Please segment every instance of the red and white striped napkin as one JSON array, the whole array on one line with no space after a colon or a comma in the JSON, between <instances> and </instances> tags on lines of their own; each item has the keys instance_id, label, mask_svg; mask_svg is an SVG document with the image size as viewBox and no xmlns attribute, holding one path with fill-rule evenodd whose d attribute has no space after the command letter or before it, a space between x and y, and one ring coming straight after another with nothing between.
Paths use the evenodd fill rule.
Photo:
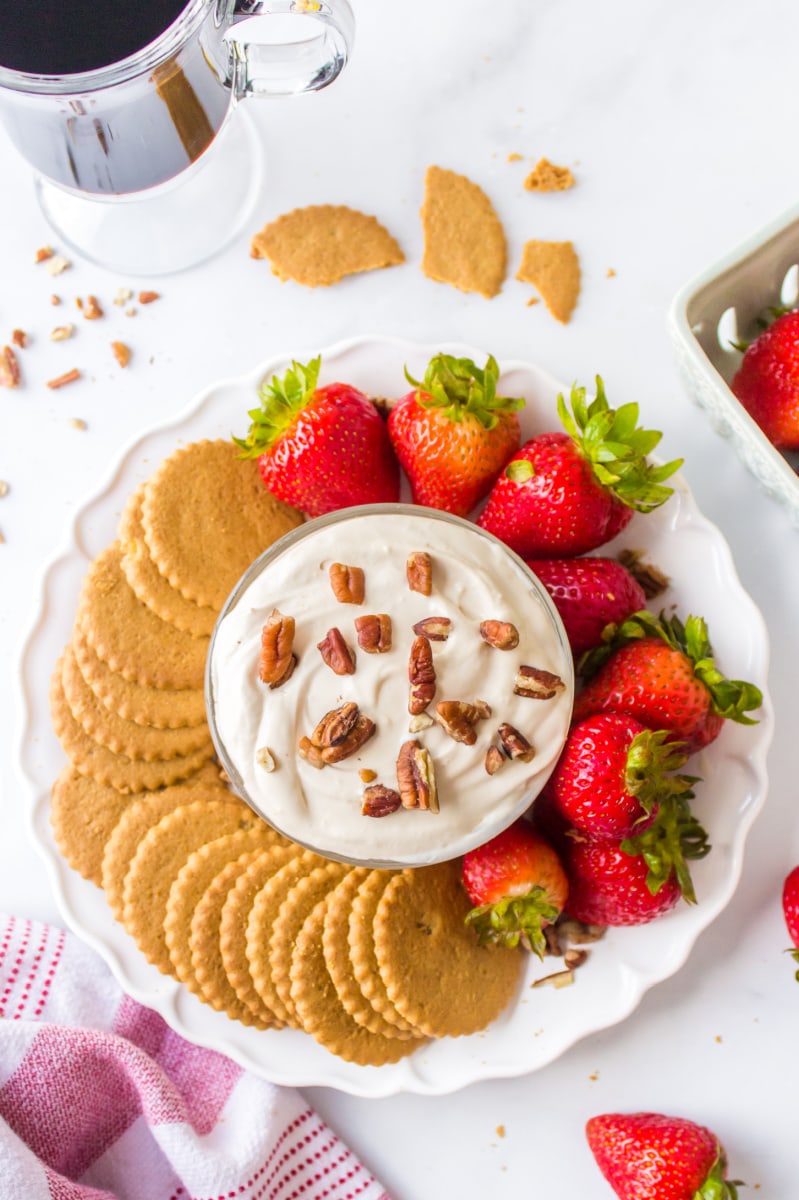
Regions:
<instances>
[{"instance_id":1,"label":"red and white striped napkin","mask_svg":"<svg viewBox=\"0 0 799 1200\"><path fill-rule=\"evenodd\" d=\"M103 962L73 935L43 923L0 914L0 1200L386 1200L390 1198L354 1155L294 1089L275 1086L242 1069L223 1055L192 1045L171 1030L160 1016L124 995Z\"/></svg>"}]
</instances>

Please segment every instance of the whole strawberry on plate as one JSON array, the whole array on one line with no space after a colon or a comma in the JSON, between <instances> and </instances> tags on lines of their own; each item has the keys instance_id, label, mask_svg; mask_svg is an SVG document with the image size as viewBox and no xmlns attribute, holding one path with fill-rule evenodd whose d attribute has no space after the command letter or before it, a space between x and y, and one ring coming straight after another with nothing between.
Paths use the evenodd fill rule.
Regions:
<instances>
[{"instance_id":1,"label":"whole strawberry on plate","mask_svg":"<svg viewBox=\"0 0 799 1200\"><path fill-rule=\"evenodd\" d=\"M646 605L647 598L644 588L627 568L616 559L591 555L582 557L557 559L532 559L528 564L547 590L562 620L575 659L600 643L603 629L609 624L617 624Z\"/></svg>"},{"instance_id":2,"label":"whole strawberry on plate","mask_svg":"<svg viewBox=\"0 0 799 1200\"><path fill-rule=\"evenodd\" d=\"M661 799L655 819L640 831L619 840L597 840L571 828L564 838L563 862L568 878L569 890L566 910L572 918L589 925L626 926L646 924L670 911L682 896L689 904L697 901L687 861L703 858L710 850L706 832L690 810L691 791Z\"/></svg>"},{"instance_id":3,"label":"whole strawberry on plate","mask_svg":"<svg viewBox=\"0 0 799 1200\"><path fill-rule=\"evenodd\" d=\"M799 964L799 865L790 871L784 881L782 896L782 904L785 923L793 945L790 952L795 961ZM799 970L797 970L796 977L799 982Z\"/></svg>"},{"instance_id":4,"label":"whole strawberry on plate","mask_svg":"<svg viewBox=\"0 0 799 1200\"><path fill-rule=\"evenodd\" d=\"M747 346L739 368L730 385L734 394L775 447L782 450L799 451L799 310L782 313Z\"/></svg>"},{"instance_id":5,"label":"whole strawberry on plate","mask_svg":"<svg viewBox=\"0 0 799 1200\"><path fill-rule=\"evenodd\" d=\"M462 866L463 883L474 907L465 918L474 926L481 941L493 941L509 947L516 947L521 942L542 957L546 946L543 929L556 920L566 901L568 886L566 876L556 850L524 819L519 819L506 830L465 855Z\"/></svg>"},{"instance_id":6,"label":"whole strawberry on plate","mask_svg":"<svg viewBox=\"0 0 799 1200\"><path fill-rule=\"evenodd\" d=\"M590 714L605 711L619 711L631 714L650 729L667 729L688 753L698 750L715 740L727 718L746 725L757 721L747 714L762 704L762 693L753 683L725 678L715 664L706 623L702 617L689 616L684 624L677 616L657 616L644 610L605 630L602 644L580 660L579 671L586 683L575 699L574 720L581 720Z\"/></svg>"},{"instance_id":7,"label":"whole strawberry on plate","mask_svg":"<svg viewBox=\"0 0 799 1200\"><path fill-rule=\"evenodd\" d=\"M572 386L569 406L561 393L557 400L557 409L565 431L542 433L526 442L505 467L491 491L478 523L501 539L524 559L565 557L588 553L609 541L628 525L634 512L648 512L664 503L673 492L663 482L680 467L682 459L656 466L647 459L663 435L638 427L639 408L635 402L610 409L601 377L596 378L596 397L589 402L584 388Z\"/></svg>"},{"instance_id":8,"label":"whole strawberry on plate","mask_svg":"<svg viewBox=\"0 0 799 1200\"><path fill-rule=\"evenodd\" d=\"M294 360L283 376L264 381L259 391L260 407L249 411L251 423L247 438L233 438L245 457L256 458L264 484L276 497L314 517L348 506L381 502L396 502L399 498L399 467L389 439L385 421L367 395L348 384L334 383L319 387L320 356L303 365Z\"/></svg>"},{"instance_id":9,"label":"whole strawberry on plate","mask_svg":"<svg viewBox=\"0 0 799 1200\"><path fill-rule=\"evenodd\" d=\"M642 833L656 821L660 808L672 799L689 793L697 779L675 773L686 763L686 755L667 741L667 732L650 730L628 714L608 712L591 716L573 725L546 787L547 794L562 817L577 831L597 841L611 842Z\"/></svg>"},{"instance_id":10,"label":"whole strawberry on plate","mask_svg":"<svg viewBox=\"0 0 799 1200\"><path fill-rule=\"evenodd\" d=\"M430 360L422 381L415 380L406 370L406 376L414 389L391 407L388 418L388 431L398 459L409 480L414 502L465 517L487 493L505 464L521 443L520 427L516 413L524 404L523 399L497 396L499 366L491 355L482 369L471 360L439 353Z\"/></svg>"},{"instance_id":11,"label":"whole strawberry on plate","mask_svg":"<svg viewBox=\"0 0 799 1200\"><path fill-rule=\"evenodd\" d=\"M727 1157L721 1142L711 1130L688 1119L647 1112L601 1114L589 1119L586 1125L586 1138L599 1168L619 1200L737 1200L739 1181L727 1180Z\"/></svg>"}]
</instances>

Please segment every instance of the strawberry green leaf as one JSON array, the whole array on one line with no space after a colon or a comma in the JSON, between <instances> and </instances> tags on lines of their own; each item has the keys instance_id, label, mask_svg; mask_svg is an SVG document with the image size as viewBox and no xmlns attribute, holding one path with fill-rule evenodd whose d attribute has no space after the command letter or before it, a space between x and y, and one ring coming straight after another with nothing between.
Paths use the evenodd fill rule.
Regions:
<instances>
[{"instance_id":1,"label":"strawberry green leaf","mask_svg":"<svg viewBox=\"0 0 799 1200\"><path fill-rule=\"evenodd\" d=\"M684 898L692 904L697 901L686 860L705 858L711 849L706 831L691 812L688 801L694 796L692 791L686 790L663 798L659 804L655 821L641 833L624 839L620 847L628 854L643 856L648 868L647 887L654 896L673 875ZM684 777L687 782L696 782L695 778Z\"/></svg>"},{"instance_id":2,"label":"strawberry green leaf","mask_svg":"<svg viewBox=\"0 0 799 1200\"><path fill-rule=\"evenodd\" d=\"M265 379L258 390L261 407L250 411L251 426L245 439L233 437L233 441L241 449L241 458L254 458L270 449L312 399L317 389L322 356L318 356L305 365L294 361L282 377L274 376L268 383Z\"/></svg>"},{"instance_id":3,"label":"strawberry green leaf","mask_svg":"<svg viewBox=\"0 0 799 1200\"><path fill-rule=\"evenodd\" d=\"M663 481L675 473L682 464L682 459L659 465L649 464L647 457L659 443L662 435L657 431L643 429L638 426L639 406L631 401L614 410L609 406L601 377L596 376L596 397L588 404L585 389L573 384L568 403L561 393L557 399L557 408L563 426L590 464L599 483L614 494L620 502L637 511L648 512L664 503L673 492L672 488L663 486Z\"/></svg>"},{"instance_id":4,"label":"strawberry green leaf","mask_svg":"<svg viewBox=\"0 0 799 1200\"><path fill-rule=\"evenodd\" d=\"M460 421L467 415L474 416L487 430L495 427L501 413L518 411L525 403L524 399L498 396L496 390L500 371L496 359L489 354L484 368L480 368L470 359L439 353L430 360L422 382L413 378L406 367L405 375L409 383L416 389L416 401L424 408L441 408L448 418L456 422Z\"/></svg>"},{"instance_id":5,"label":"strawberry green leaf","mask_svg":"<svg viewBox=\"0 0 799 1200\"><path fill-rule=\"evenodd\" d=\"M728 1180L724 1178L727 1166L726 1156L720 1144L718 1144L718 1154L702 1184L691 1200L738 1200L738 1187L745 1186L740 1180Z\"/></svg>"},{"instance_id":6,"label":"strawberry green leaf","mask_svg":"<svg viewBox=\"0 0 799 1200\"><path fill-rule=\"evenodd\" d=\"M675 772L684 765L688 758L679 743L666 741L670 733L666 730L644 730L633 738L628 749L625 773L625 786L628 792L636 797L645 814L649 814L669 796L687 794L696 780L692 777L668 773Z\"/></svg>"},{"instance_id":7,"label":"strawberry green leaf","mask_svg":"<svg viewBox=\"0 0 799 1200\"><path fill-rule=\"evenodd\" d=\"M521 941L542 959L546 949L546 940L542 928L558 919L559 911L549 898L547 890L537 885L523 896L507 896L492 904L484 904L472 909L465 918L467 924L473 925L481 943L494 942L509 948L517 947Z\"/></svg>"}]
</instances>

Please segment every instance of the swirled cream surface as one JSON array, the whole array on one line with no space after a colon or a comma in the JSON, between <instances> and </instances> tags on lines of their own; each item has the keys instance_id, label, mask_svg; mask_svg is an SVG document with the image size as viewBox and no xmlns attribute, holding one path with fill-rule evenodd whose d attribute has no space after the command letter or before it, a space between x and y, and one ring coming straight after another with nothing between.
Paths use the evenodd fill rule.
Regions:
<instances>
[{"instance_id":1,"label":"swirled cream surface","mask_svg":"<svg viewBox=\"0 0 799 1200\"><path fill-rule=\"evenodd\" d=\"M378 865L431 863L460 855L503 829L532 802L550 773L567 734L573 698L572 662L565 635L545 592L501 543L466 521L407 505L346 510L311 522L286 537L247 572L222 613L212 641L207 680L209 714L218 752L235 786L257 811L286 836L327 856ZM492 714L476 722L473 746L454 740L436 720L421 730L409 711L409 654L416 635L412 626L430 617L447 617L451 624L448 638L431 642L436 691L426 713L434 718L439 701L485 702ZM397 759L401 746L412 739L429 752L435 771L439 811L401 807L383 817L362 813L365 787L380 784L397 791ZM311 736L325 714L351 701L375 724L375 733L353 756L317 768L297 751L301 738ZM287 681L272 689L259 678L262 628L274 610L294 619L296 667ZM489 775L484 761L502 723L516 728L536 750L529 763L504 757L497 772ZM358 645L354 619L369 614L386 614L391 617L392 645L386 653L368 653ZM339 603L332 590L328 571L334 562L363 568L366 592L361 604ZM558 677L566 685L546 700L514 693L519 666L535 667ZM326 664L318 647L331 628L338 629L355 656L354 674L338 675ZM520 639L516 648L502 651L483 641L479 626L488 619L513 623ZM405 561L418 552L431 556L432 580L430 596L409 589Z\"/></svg>"}]
</instances>

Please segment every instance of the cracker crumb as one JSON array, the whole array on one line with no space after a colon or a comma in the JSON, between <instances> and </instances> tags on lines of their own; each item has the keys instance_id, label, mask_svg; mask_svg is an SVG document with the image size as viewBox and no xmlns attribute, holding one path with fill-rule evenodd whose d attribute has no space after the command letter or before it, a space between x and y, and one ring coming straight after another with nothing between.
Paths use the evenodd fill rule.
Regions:
<instances>
[{"instance_id":1,"label":"cracker crumb","mask_svg":"<svg viewBox=\"0 0 799 1200\"><path fill-rule=\"evenodd\" d=\"M608 266L606 273L606 278L612 278L616 276L616 272L614 268Z\"/></svg>"},{"instance_id":2,"label":"cracker crumb","mask_svg":"<svg viewBox=\"0 0 799 1200\"><path fill-rule=\"evenodd\" d=\"M60 274L71 267L71 262L62 255L53 255L47 259L46 269L51 276L55 276Z\"/></svg>"},{"instance_id":3,"label":"cracker crumb","mask_svg":"<svg viewBox=\"0 0 799 1200\"><path fill-rule=\"evenodd\" d=\"M581 283L580 263L571 241L562 242L531 240L524 245L521 263L516 275L517 280L531 284L536 288L552 316L563 325L569 321L577 301Z\"/></svg>"},{"instance_id":4,"label":"cracker crumb","mask_svg":"<svg viewBox=\"0 0 799 1200\"><path fill-rule=\"evenodd\" d=\"M504 1138L505 1134L505 1128L504 1124L501 1124L496 1127L496 1133L500 1138Z\"/></svg>"},{"instance_id":5,"label":"cracker crumb","mask_svg":"<svg viewBox=\"0 0 799 1200\"><path fill-rule=\"evenodd\" d=\"M589 1080L593 1082L597 1081L599 1078L599 1070L596 1070L589 1075Z\"/></svg>"},{"instance_id":6,"label":"cracker crumb","mask_svg":"<svg viewBox=\"0 0 799 1200\"><path fill-rule=\"evenodd\" d=\"M523 155L517 152L510 152L507 157L507 162L510 163L521 161L523 160Z\"/></svg>"},{"instance_id":7,"label":"cracker crumb","mask_svg":"<svg viewBox=\"0 0 799 1200\"><path fill-rule=\"evenodd\" d=\"M569 167L555 165L545 157L542 157L524 181L524 188L531 191L548 192L567 190L575 185L575 179Z\"/></svg>"},{"instance_id":8,"label":"cracker crumb","mask_svg":"<svg viewBox=\"0 0 799 1200\"><path fill-rule=\"evenodd\" d=\"M78 430L86 430L88 427L87 422L81 418L74 417L69 420L70 426Z\"/></svg>"},{"instance_id":9,"label":"cracker crumb","mask_svg":"<svg viewBox=\"0 0 799 1200\"><path fill-rule=\"evenodd\" d=\"M78 380L81 378L81 373L76 367L61 375L48 381L46 386L52 390L60 388Z\"/></svg>"}]
</instances>

